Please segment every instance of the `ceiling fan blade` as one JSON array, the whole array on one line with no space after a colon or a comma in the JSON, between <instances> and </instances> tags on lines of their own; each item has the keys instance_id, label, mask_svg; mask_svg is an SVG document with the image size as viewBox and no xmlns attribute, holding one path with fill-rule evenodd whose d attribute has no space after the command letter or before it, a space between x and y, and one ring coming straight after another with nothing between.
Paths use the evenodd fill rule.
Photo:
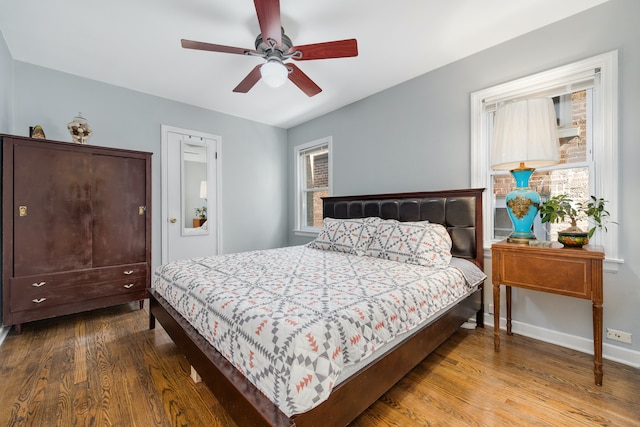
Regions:
<instances>
[{"instance_id":1,"label":"ceiling fan blade","mask_svg":"<svg viewBox=\"0 0 640 427\"><path fill-rule=\"evenodd\" d=\"M308 96L311 97L321 92L323 90L318 86L304 73L294 64L288 63L284 65L292 70L288 75L289 80L290 80Z\"/></svg>"},{"instance_id":2,"label":"ceiling fan blade","mask_svg":"<svg viewBox=\"0 0 640 427\"><path fill-rule=\"evenodd\" d=\"M296 60L309 60L335 58L350 57L358 56L357 39L348 39L344 40L304 45L291 47L290 52L299 51L302 53L302 57L293 56L292 58Z\"/></svg>"},{"instance_id":3,"label":"ceiling fan blade","mask_svg":"<svg viewBox=\"0 0 640 427\"><path fill-rule=\"evenodd\" d=\"M263 64L260 64L255 67L252 70L233 90L233 92L243 93L247 93L261 78L260 68Z\"/></svg>"},{"instance_id":4,"label":"ceiling fan blade","mask_svg":"<svg viewBox=\"0 0 640 427\"><path fill-rule=\"evenodd\" d=\"M282 31L281 27L280 8L279 0L254 0L255 7L261 31L262 38L266 43L270 38L274 41L276 46L281 45L281 39Z\"/></svg>"},{"instance_id":5,"label":"ceiling fan blade","mask_svg":"<svg viewBox=\"0 0 640 427\"><path fill-rule=\"evenodd\" d=\"M200 50L217 52L237 54L246 54L250 52L258 53L256 51L251 49L234 47L221 45L202 42L183 39L182 38L181 43L183 48Z\"/></svg>"}]
</instances>

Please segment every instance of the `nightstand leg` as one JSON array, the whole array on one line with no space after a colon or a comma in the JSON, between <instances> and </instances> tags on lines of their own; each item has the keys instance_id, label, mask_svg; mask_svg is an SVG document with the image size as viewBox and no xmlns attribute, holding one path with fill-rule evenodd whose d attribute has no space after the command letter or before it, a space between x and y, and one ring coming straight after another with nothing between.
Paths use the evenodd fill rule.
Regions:
<instances>
[{"instance_id":1,"label":"nightstand leg","mask_svg":"<svg viewBox=\"0 0 640 427\"><path fill-rule=\"evenodd\" d=\"M511 290L512 292L511 286L506 286L506 303L507 319L506 321L507 335L512 335L512 319Z\"/></svg>"},{"instance_id":2,"label":"nightstand leg","mask_svg":"<svg viewBox=\"0 0 640 427\"><path fill-rule=\"evenodd\" d=\"M500 288L499 284L493 284L493 297L494 319L494 350L497 352L500 348Z\"/></svg>"}]
</instances>

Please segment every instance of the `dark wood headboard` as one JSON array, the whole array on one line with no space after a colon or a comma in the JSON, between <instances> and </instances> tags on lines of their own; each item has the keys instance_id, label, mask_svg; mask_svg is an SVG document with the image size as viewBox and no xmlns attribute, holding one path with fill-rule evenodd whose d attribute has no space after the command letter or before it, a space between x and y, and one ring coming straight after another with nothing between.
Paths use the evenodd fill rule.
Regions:
<instances>
[{"instance_id":1,"label":"dark wood headboard","mask_svg":"<svg viewBox=\"0 0 640 427\"><path fill-rule=\"evenodd\" d=\"M427 220L433 223L443 224L447 229L453 241L452 255L458 257L471 260L482 269L484 269L482 213L482 194L485 189L464 189L455 190L351 196L323 197L323 217L327 217L343 219L350 218L377 217L385 219L395 219L399 221L422 221Z\"/></svg>"}]
</instances>

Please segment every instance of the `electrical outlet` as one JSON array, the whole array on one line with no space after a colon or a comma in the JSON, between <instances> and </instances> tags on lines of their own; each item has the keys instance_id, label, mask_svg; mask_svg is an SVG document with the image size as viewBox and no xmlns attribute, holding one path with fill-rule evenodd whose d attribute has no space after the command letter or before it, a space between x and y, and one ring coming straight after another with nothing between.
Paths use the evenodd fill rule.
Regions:
<instances>
[{"instance_id":1,"label":"electrical outlet","mask_svg":"<svg viewBox=\"0 0 640 427\"><path fill-rule=\"evenodd\" d=\"M488 314L494 314L494 306L493 304L489 304L488 307Z\"/></svg>"},{"instance_id":2,"label":"electrical outlet","mask_svg":"<svg viewBox=\"0 0 640 427\"><path fill-rule=\"evenodd\" d=\"M606 331L606 337L610 339L630 344L632 343L632 335L631 333L615 330L616 329L607 328Z\"/></svg>"}]
</instances>

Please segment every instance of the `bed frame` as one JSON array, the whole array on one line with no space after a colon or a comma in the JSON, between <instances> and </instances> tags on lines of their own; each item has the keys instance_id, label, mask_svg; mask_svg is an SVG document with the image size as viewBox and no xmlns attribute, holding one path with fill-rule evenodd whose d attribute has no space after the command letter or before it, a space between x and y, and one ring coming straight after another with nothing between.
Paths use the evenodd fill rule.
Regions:
<instances>
[{"instance_id":1,"label":"bed frame","mask_svg":"<svg viewBox=\"0 0 640 427\"><path fill-rule=\"evenodd\" d=\"M149 289L150 301L150 328L154 329L156 318L238 425L265 426L309 426L316 425L339 426L346 425L364 411L457 330L466 321L475 315L478 326L483 326L483 285L479 289L383 357L377 359L337 386L325 402L305 413L287 417L216 350L153 289ZM426 220L446 226L452 238L454 256L468 259L483 269L482 206L482 189L470 189L430 192L423 192L323 198L323 217L354 218L373 216L404 221Z\"/></svg>"}]
</instances>

